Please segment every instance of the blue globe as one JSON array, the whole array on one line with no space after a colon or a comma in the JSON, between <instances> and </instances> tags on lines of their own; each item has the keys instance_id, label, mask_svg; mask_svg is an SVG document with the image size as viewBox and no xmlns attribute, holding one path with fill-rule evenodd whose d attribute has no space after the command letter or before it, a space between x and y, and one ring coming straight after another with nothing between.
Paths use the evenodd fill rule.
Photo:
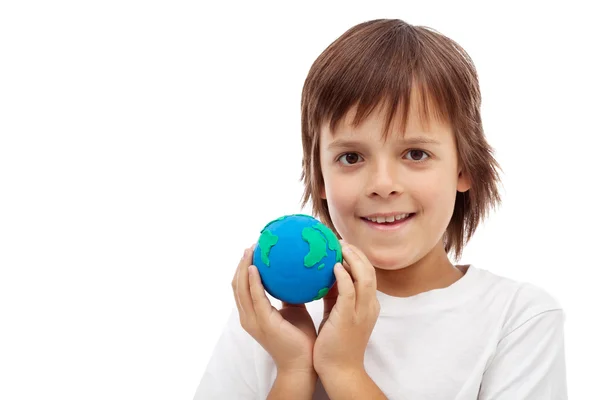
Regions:
<instances>
[{"instance_id":1,"label":"blue globe","mask_svg":"<svg viewBox=\"0 0 600 400\"><path fill-rule=\"evenodd\" d=\"M313 217L301 214L283 216L270 222L263 228L253 255L253 263L259 271L264 288L273 297L291 304L304 304L322 298L331 288L335 282L334 267L337 262L342 262L341 246L336 236L329 228Z\"/></svg>"}]
</instances>

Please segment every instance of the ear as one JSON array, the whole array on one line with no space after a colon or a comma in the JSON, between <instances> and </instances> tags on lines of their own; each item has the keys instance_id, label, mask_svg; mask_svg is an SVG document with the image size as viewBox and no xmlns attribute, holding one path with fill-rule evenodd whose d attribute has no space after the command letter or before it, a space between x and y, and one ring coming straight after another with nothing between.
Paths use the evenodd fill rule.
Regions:
<instances>
[{"instance_id":1,"label":"ear","mask_svg":"<svg viewBox=\"0 0 600 400\"><path fill-rule=\"evenodd\" d=\"M457 187L457 191L460 192L464 192L468 191L471 187L471 181L470 179L465 172L461 169L460 168L458 174Z\"/></svg>"}]
</instances>

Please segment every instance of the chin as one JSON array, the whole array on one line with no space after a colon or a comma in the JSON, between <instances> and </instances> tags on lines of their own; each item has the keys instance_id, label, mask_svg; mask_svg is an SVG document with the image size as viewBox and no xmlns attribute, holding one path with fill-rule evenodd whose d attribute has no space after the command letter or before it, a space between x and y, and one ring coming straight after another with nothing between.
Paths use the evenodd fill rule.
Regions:
<instances>
[{"instance_id":1,"label":"chin","mask_svg":"<svg viewBox=\"0 0 600 400\"><path fill-rule=\"evenodd\" d=\"M413 264L417 260L403 252L396 251L376 250L369 251L365 249L365 254L373 266L378 269L385 270L397 270L405 268Z\"/></svg>"}]
</instances>

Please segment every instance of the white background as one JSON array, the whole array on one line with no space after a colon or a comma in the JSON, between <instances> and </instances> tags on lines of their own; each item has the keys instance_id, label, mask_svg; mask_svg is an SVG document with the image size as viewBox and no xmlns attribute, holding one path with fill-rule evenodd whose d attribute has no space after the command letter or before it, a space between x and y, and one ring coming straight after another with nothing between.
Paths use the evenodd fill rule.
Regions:
<instances>
[{"instance_id":1,"label":"white background","mask_svg":"<svg viewBox=\"0 0 600 400\"><path fill-rule=\"evenodd\" d=\"M460 43L474 59L480 75L485 130L504 171L503 206L488 220L468 246L462 260L514 279L536 283L558 298L566 310L567 359L570 399L600 398L596 366L600 355L598 247L600 216L598 209L599 78L597 14L582 2L487 2L367 1L355 6L347 2L250 2L138 1L3 1L0 6L0 399L191 399L233 303L230 281L242 250L255 241L263 224L281 215L298 212L301 194L300 93L308 68L327 45L353 25L374 18L401 18L412 24L430 26Z\"/></svg>"}]
</instances>

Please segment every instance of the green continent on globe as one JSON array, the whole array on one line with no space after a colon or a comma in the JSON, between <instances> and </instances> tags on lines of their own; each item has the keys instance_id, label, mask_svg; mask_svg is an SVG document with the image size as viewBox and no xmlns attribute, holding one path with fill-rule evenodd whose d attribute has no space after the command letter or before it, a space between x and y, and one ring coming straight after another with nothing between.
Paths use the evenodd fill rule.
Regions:
<instances>
[{"instance_id":1,"label":"green continent on globe","mask_svg":"<svg viewBox=\"0 0 600 400\"><path fill-rule=\"evenodd\" d=\"M336 236L328 227L321 223L318 223L313 226L313 228L319 230L325 237L328 243L329 250L335 251L336 255L336 262L342 262L342 252L340 244Z\"/></svg>"},{"instance_id":2,"label":"green continent on globe","mask_svg":"<svg viewBox=\"0 0 600 400\"><path fill-rule=\"evenodd\" d=\"M320 290L319 289L318 295L312 300L318 300L325 296L328 293L329 289L330 288L324 288Z\"/></svg>"},{"instance_id":3,"label":"green continent on globe","mask_svg":"<svg viewBox=\"0 0 600 400\"><path fill-rule=\"evenodd\" d=\"M280 221L286 218L286 216L283 216L271 221L265 225L265 227L261 230L261 234L262 233L272 224L278 221Z\"/></svg>"},{"instance_id":4,"label":"green continent on globe","mask_svg":"<svg viewBox=\"0 0 600 400\"><path fill-rule=\"evenodd\" d=\"M308 215L304 214L293 214L289 215L285 215L273 220L266 224L262 230L261 229L261 233L267 229L268 227L276 222L281 221L289 217L293 217L296 216L300 217L313 218Z\"/></svg>"},{"instance_id":5,"label":"green continent on globe","mask_svg":"<svg viewBox=\"0 0 600 400\"><path fill-rule=\"evenodd\" d=\"M274 235L274 234L267 230L263 230L259 238L258 244L260 248L261 252L261 259L264 264L268 267L270 267L269 254L272 247L276 244L278 240L278 236Z\"/></svg>"},{"instance_id":6,"label":"green continent on globe","mask_svg":"<svg viewBox=\"0 0 600 400\"><path fill-rule=\"evenodd\" d=\"M308 268L312 267L316 264L327 255L326 251L327 245L326 240L320 232L312 227L305 227L302 231L302 237L309 245L309 252L304 258L304 265Z\"/></svg>"}]
</instances>

